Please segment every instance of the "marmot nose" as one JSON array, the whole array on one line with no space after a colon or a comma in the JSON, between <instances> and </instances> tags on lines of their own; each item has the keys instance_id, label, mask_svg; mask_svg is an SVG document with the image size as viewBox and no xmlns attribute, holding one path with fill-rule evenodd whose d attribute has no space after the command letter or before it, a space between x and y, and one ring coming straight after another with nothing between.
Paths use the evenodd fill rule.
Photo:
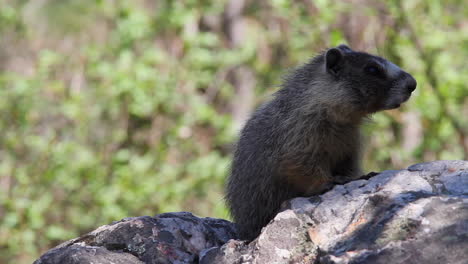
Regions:
<instances>
[{"instance_id":1,"label":"marmot nose","mask_svg":"<svg viewBox=\"0 0 468 264\"><path fill-rule=\"evenodd\" d=\"M417 83L415 79L409 74L407 74L406 87L406 88L410 93L414 91L416 89Z\"/></svg>"}]
</instances>

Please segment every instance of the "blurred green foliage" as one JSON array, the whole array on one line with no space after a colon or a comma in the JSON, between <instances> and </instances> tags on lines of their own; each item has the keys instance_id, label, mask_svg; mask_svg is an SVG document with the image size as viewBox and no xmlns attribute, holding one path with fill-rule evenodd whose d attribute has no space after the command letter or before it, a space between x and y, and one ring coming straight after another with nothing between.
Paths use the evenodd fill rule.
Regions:
<instances>
[{"instance_id":1,"label":"blurred green foliage","mask_svg":"<svg viewBox=\"0 0 468 264\"><path fill-rule=\"evenodd\" d=\"M77 236L98 226L124 217L185 210L204 216L229 218L223 203L223 184L228 170L232 144L245 116L233 118L241 112L250 111L276 89L287 69L303 62L325 48L342 43L387 57L415 76L419 86L412 99L401 109L377 114L365 129L368 136L365 163L366 170L378 171L393 168L401 168L416 162L440 159L466 159L468 154L467 123L468 110L467 87L468 24L466 4L462 0L436 1L408 0L378 1L364 0L342 1L301 1L267 0L247 1L238 13L232 12L236 7L236 1L159 0L89 1L55 0L37 1L0 0L0 180L0 263L29 263L42 252L64 240Z\"/></svg>"}]
</instances>

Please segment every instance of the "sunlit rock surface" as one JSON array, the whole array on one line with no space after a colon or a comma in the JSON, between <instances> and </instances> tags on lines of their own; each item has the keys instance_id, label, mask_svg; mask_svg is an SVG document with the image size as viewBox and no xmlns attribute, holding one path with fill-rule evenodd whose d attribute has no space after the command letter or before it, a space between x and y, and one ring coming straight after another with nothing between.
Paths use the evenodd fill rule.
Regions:
<instances>
[{"instance_id":1,"label":"sunlit rock surface","mask_svg":"<svg viewBox=\"0 0 468 264\"><path fill-rule=\"evenodd\" d=\"M154 217L140 217L130 218L101 227L90 233L67 242L45 253L35 264L70 263L261 263L371 263L375 264L424 263L466 264L468 259L468 161L436 161L413 165L404 170L385 171L367 180L358 180L342 185L338 185L323 195L306 198L296 198L285 203L282 211L262 231L261 235L249 244L236 240L235 225L225 220L208 218L199 218L187 212L161 214Z\"/></svg>"}]
</instances>

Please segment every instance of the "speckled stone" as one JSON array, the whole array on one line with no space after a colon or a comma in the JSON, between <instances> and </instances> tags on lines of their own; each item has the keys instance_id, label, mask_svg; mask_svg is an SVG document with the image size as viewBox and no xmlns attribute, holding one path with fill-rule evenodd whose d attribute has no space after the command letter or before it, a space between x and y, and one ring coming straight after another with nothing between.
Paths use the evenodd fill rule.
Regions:
<instances>
[{"instance_id":1,"label":"speckled stone","mask_svg":"<svg viewBox=\"0 0 468 264\"><path fill-rule=\"evenodd\" d=\"M358 180L337 186L322 195L296 198L283 203L282 210L262 231L258 238L250 243L238 240L234 224L222 219L200 218L187 212L167 213L151 217L147 216L128 218L98 228L90 233L64 243L44 254L33 264L49 264L62 263L83 264L100 263L104 264L179 263L280 264L285 263L358 264L401 264L405 263L418 264L468 264L468 161L437 161L413 165L405 170L384 171L367 180Z\"/></svg>"}]
</instances>

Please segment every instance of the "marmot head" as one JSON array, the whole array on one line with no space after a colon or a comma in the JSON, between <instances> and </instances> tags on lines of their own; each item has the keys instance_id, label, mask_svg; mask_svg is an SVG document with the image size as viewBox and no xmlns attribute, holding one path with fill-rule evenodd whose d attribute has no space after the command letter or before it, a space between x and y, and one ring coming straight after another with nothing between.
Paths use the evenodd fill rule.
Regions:
<instances>
[{"instance_id":1,"label":"marmot head","mask_svg":"<svg viewBox=\"0 0 468 264\"><path fill-rule=\"evenodd\" d=\"M372 113L377 111L397 108L404 102L408 100L411 94L415 89L417 84L415 79L409 74L391 62L383 58L362 52L358 52L351 50L347 45L342 45L327 50L324 57L323 69L326 75L326 79L330 82L330 89L339 89L340 99L341 103L351 105L355 108L367 113ZM335 90L334 93L339 93ZM349 100L344 99L349 97Z\"/></svg>"},{"instance_id":2,"label":"marmot head","mask_svg":"<svg viewBox=\"0 0 468 264\"><path fill-rule=\"evenodd\" d=\"M324 109L336 119L344 121L361 117L378 111L397 108L404 102L408 100L411 94L415 89L417 84L414 78L394 64L383 58L362 52L356 52L344 44L330 49L315 58L310 62L292 72L292 74L286 77L284 88L280 93L293 94L296 99L293 104L301 106L299 110L305 113Z\"/></svg>"}]
</instances>

